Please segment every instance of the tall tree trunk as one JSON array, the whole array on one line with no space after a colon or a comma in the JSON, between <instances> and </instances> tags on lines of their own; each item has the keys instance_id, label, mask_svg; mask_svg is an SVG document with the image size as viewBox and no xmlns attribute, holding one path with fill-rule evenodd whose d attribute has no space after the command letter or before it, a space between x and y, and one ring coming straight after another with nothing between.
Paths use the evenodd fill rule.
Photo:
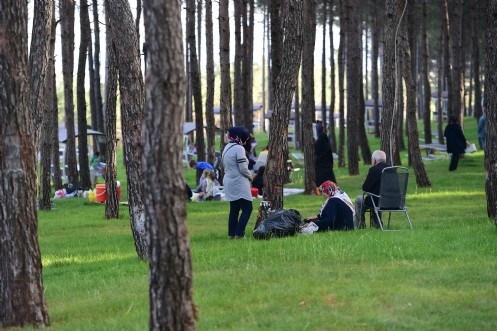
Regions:
<instances>
[{"instance_id":1,"label":"tall tree trunk","mask_svg":"<svg viewBox=\"0 0 497 331\"><path fill-rule=\"evenodd\" d=\"M303 144L305 171L305 194L312 194L315 190L316 186L315 179L315 156L312 123L315 118L315 102L314 97L315 93L314 86L314 55L316 32L316 4L315 0L304 1L304 19L303 30L306 37L303 41L302 58L302 110Z\"/></svg>"},{"instance_id":2,"label":"tall tree trunk","mask_svg":"<svg viewBox=\"0 0 497 331\"><path fill-rule=\"evenodd\" d=\"M429 59L428 42L427 27L428 21L427 0L423 0L422 7L423 18L421 26L422 62L421 67L422 83L423 89L422 93L423 97L423 108L422 112L423 116L424 134L426 144L432 143L431 126L431 111L430 106L431 94L431 90L429 76Z\"/></svg>"},{"instance_id":3,"label":"tall tree trunk","mask_svg":"<svg viewBox=\"0 0 497 331\"><path fill-rule=\"evenodd\" d=\"M193 97L195 112L196 138L197 160L205 160L205 147L204 132L203 128L204 124L203 117L203 112L201 86L200 74L197 55L195 29L195 0L187 0L187 37L189 49L189 61L191 77Z\"/></svg>"},{"instance_id":4,"label":"tall tree trunk","mask_svg":"<svg viewBox=\"0 0 497 331\"><path fill-rule=\"evenodd\" d=\"M38 198L38 208L41 210L51 210L51 174L53 134L56 131L57 125L53 126L52 118L57 116L57 106L54 102L55 86L55 76L54 63L56 23L55 20L55 5L53 1L48 1L50 13L49 18L51 22L50 26L48 50L48 62L44 86L45 92L44 94L42 120L41 126L40 155L40 194ZM58 140L57 142L57 163L58 161ZM54 167L59 165L54 163Z\"/></svg>"},{"instance_id":5,"label":"tall tree trunk","mask_svg":"<svg viewBox=\"0 0 497 331\"><path fill-rule=\"evenodd\" d=\"M472 32L471 36L472 44L472 50L471 54L472 60L472 67L474 82L474 117L478 120L482 113L482 107L481 100L482 102L480 75L480 54L479 50L480 46L479 29L479 15L480 11L479 4L476 5L472 6L473 10L473 15L471 15L472 25Z\"/></svg>"},{"instance_id":6,"label":"tall tree trunk","mask_svg":"<svg viewBox=\"0 0 497 331\"><path fill-rule=\"evenodd\" d=\"M243 95L243 89L242 66L243 59L242 30L242 15L243 9L242 4L243 0L234 0L234 25L235 47L233 68L234 72L233 93L234 121L235 125L241 126L244 125L244 115L242 99Z\"/></svg>"},{"instance_id":7,"label":"tall tree trunk","mask_svg":"<svg viewBox=\"0 0 497 331\"><path fill-rule=\"evenodd\" d=\"M103 111L102 91L100 73L100 25L98 11L98 0L92 0L93 10L93 23L94 45L93 50L94 72L94 79L92 85L94 90L95 104L95 126L92 128L104 133L105 127ZM105 148L105 144L101 142L100 149L101 155L105 156L106 153ZM136 5L139 6L141 2L139 0Z\"/></svg>"},{"instance_id":8,"label":"tall tree trunk","mask_svg":"<svg viewBox=\"0 0 497 331\"><path fill-rule=\"evenodd\" d=\"M323 13L322 11L323 19L322 40L321 75L321 115L323 127L326 128L328 127L327 113L326 90L327 92L326 85L326 38L327 16L328 12L327 9L327 0L324 0L323 3Z\"/></svg>"},{"instance_id":9,"label":"tall tree trunk","mask_svg":"<svg viewBox=\"0 0 497 331\"><path fill-rule=\"evenodd\" d=\"M437 85L437 100L436 107L438 115L437 120L438 142L441 144L445 144L444 140L443 115L443 93L444 89L445 69L445 38L446 34L445 23L443 19L441 19L440 29L439 44L438 64ZM445 16L442 10L442 5L441 8L441 17Z\"/></svg>"},{"instance_id":10,"label":"tall tree trunk","mask_svg":"<svg viewBox=\"0 0 497 331\"><path fill-rule=\"evenodd\" d=\"M78 182L78 175L76 149L75 132L74 107L73 94L73 79L74 57L74 26L75 4L74 0L59 0L59 15L61 23L62 66L63 73L64 89L65 124L67 132L66 152L65 154L66 160L64 160L65 167L64 172L67 177L67 182Z\"/></svg>"},{"instance_id":11,"label":"tall tree trunk","mask_svg":"<svg viewBox=\"0 0 497 331\"><path fill-rule=\"evenodd\" d=\"M129 207L131 228L134 238L137 255L142 259L148 259L148 244L146 240L144 223L143 184L142 166L141 162L143 150L142 143L142 132L144 101L144 93L143 80L140 67L139 50L136 33L134 26L132 13L129 4L126 0L105 0L106 13L109 17L109 21L112 38L112 44L115 49L119 73L119 84L123 138L124 160L126 167Z\"/></svg>"},{"instance_id":12,"label":"tall tree trunk","mask_svg":"<svg viewBox=\"0 0 497 331\"><path fill-rule=\"evenodd\" d=\"M38 0L34 2L34 12L32 34L29 58L29 64L31 76L31 90L30 103L33 120L34 130L34 139L35 154L38 155L42 124L42 119L44 111L44 104L46 85L46 77L48 64L49 50L49 43L52 21L52 13L51 6L54 6L53 1L44 1Z\"/></svg>"},{"instance_id":13,"label":"tall tree trunk","mask_svg":"<svg viewBox=\"0 0 497 331\"><path fill-rule=\"evenodd\" d=\"M78 125L78 147L79 151L78 156L79 160L80 180L80 186L86 189L90 188L91 184L89 170L87 131L87 121L86 117L87 113L86 104L85 81L85 74L87 54L88 47L91 42L91 35L87 0L80 0L80 43L77 76L77 103Z\"/></svg>"},{"instance_id":14,"label":"tall tree trunk","mask_svg":"<svg viewBox=\"0 0 497 331\"><path fill-rule=\"evenodd\" d=\"M452 108L449 109L449 115L457 116L462 126L463 120L464 92L464 64L462 52L462 22L463 0L450 1L449 10L449 14L450 20L449 29L452 52L452 69L451 73L452 83L452 89L450 92L450 97L452 100Z\"/></svg>"},{"instance_id":15,"label":"tall tree trunk","mask_svg":"<svg viewBox=\"0 0 497 331\"><path fill-rule=\"evenodd\" d=\"M416 178L417 185L421 187L427 187L431 186L423 163L419 146L419 136L417 124L416 107L416 92L415 83L413 78L411 65L412 63L410 50L413 49L409 44L405 20L400 26L400 33L399 40L400 42L399 49L401 53L402 61L402 73L406 88L406 111L409 146L409 156ZM404 5L406 0L400 1L400 5ZM399 16L401 13L399 10Z\"/></svg>"},{"instance_id":16,"label":"tall tree trunk","mask_svg":"<svg viewBox=\"0 0 497 331\"><path fill-rule=\"evenodd\" d=\"M394 155L398 153L398 147L396 138L397 134L397 124L396 115L398 110L396 90L397 86L395 50L396 36L395 29L398 23L397 8L397 0L387 0L385 8L384 37L383 81L382 85L383 105L381 125L381 148L387 155L387 162L394 165Z\"/></svg>"},{"instance_id":17,"label":"tall tree trunk","mask_svg":"<svg viewBox=\"0 0 497 331\"><path fill-rule=\"evenodd\" d=\"M214 104L214 92L215 84L214 63L213 32L212 9L212 0L206 0L205 5L205 22L206 44L206 68L207 84L206 105L205 116L206 114L207 134L207 161L213 165L215 162L215 135Z\"/></svg>"},{"instance_id":18,"label":"tall tree trunk","mask_svg":"<svg viewBox=\"0 0 497 331\"><path fill-rule=\"evenodd\" d=\"M484 107L486 111L486 130L487 130L485 159L486 179L487 212L489 217L493 218L496 226L497 226L497 129L497 91L494 86L497 86L497 76L494 74L497 73L497 41L495 37L497 34L497 0L490 0L487 11L487 24L485 54L485 87Z\"/></svg>"},{"instance_id":19,"label":"tall tree trunk","mask_svg":"<svg viewBox=\"0 0 497 331\"><path fill-rule=\"evenodd\" d=\"M360 107L360 102L359 102L362 77L359 69L361 65L361 35L360 12L361 6L358 0L347 0L344 7L346 16L348 17L346 30L347 40L347 70L346 74L347 88L347 138L348 160L348 171L349 175L359 175L358 134L359 127L358 118L358 114Z\"/></svg>"},{"instance_id":20,"label":"tall tree trunk","mask_svg":"<svg viewBox=\"0 0 497 331\"><path fill-rule=\"evenodd\" d=\"M220 106L221 132L225 133L232 125L232 98L231 87L230 64L230 37L229 14L229 0L220 0L219 7L219 37L220 41L219 45L220 49L219 53L220 53ZM220 149L222 151L227 142L224 134L221 136Z\"/></svg>"},{"instance_id":21,"label":"tall tree trunk","mask_svg":"<svg viewBox=\"0 0 497 331\"><path fill-rule=\"evenodd\" d=\"M253 62L254 38L254 15L255 9L254 0L244 0L244 8L245 8L243 16L244 20L243 29L243 37L244 35L243 48L242 75L242 101L244 116L243 115L244 120L243 124L251 133L253 130Z\"/></svg>"},{"instance_id":22,"label":"tall tree trunk","mask_svg":"<svg viewBox=\"0 0 497 331\"><path fill-rule=\"evenodd\" d=\"M119 204L117 191L116 174L116 149L117 145L116 128L117 99L118 70L115 49L112 40L112 34L109 15L106 15L106 27L107 31L106 36L106 41L107 47L105 97L105 128L106 140L105 155L106 165L105 169L106 187L107 198L105 208L105 215L106 219L119 218Z\"/></svg>"},{"instance_id":23,"label":"tall tree trunk","mask_svg":"<svg viewBox=\"0 0 497 331\"><path fill-rule=\"evenodd\" d=\"M339 167L345 167L345 101L345 59L346 37L345 33L346 27L346 23L344 11L344 0L339 0L340 12L340 35L338 53L338 78L339 100L339 134L338 145L339 163Z\"/></svg>"},{"instance_id":24,"label":"tall tree trunk","mask_svg":"<svg viewBox=\"0 0 497 331\"><path fill-rule=\"evenodd\" d=\"M181 164L183 110L185 93L182 40L181 35L181 9L179 1L145 1L144 18L147 44L150 51L149 63L150 67L147 76L147 99L145 115L144 144L144 157L145 199L148 239L150 243L149 283L150 309L149 330L195 330L196 309L193 301L192 286L192 268L190 246L186 228L185 181Z\"/></svg>"},{"instance_id":25,"label":"tall tree trunk","mask_svg":"<svg viewBox=\"0 0 497 331\"><path fill-rule=\"evenodd\" d=\"M36 193L36 159L33 130L33 120L30 99L31 91L29 82L27 21L28 15L27 2L8 0L0 0L0 30L2 34L0 41L0 98L0 113L2 117L0 124L0 279L0 328L23 327L29 325L40 327L49 326L50 322L44 298L41 257L38 241L37 230Z\"/></svg>"},{"instance_id":26,"label":"tall tree trunk","mask_svg":"<svg viewBox=\"0 0 497 331\"><path fill-rule=\"evenodd\" d=\"M380 138L380 122L379 99L379 86L378 67L379 51L380 37L379 16L376 4L372 6L372 13L371 11L372 19L372 39L371 66L371 91L373 103L374 127L374 131L375 137Z\"/></svg>"},{"instance_id":27,"label":"tall tree trunk","mask_svg":"<svg viewBox=\"0 0 497 331\"><path fill-rule=\"evenodd\" d=\"M330 117L328 128L330 141L332 148L332 150L337 151L337 142L335 130L335 111L336 93L335 72L336 68L335 63L334 37L333 28L333 20L334 16L333 7L333 0L329 0L330 4L330 16L329 29L330 51L330 112L329 119Z\"/></svg>"},{"instance_id":28,"label":"tall tree trunk","mask_svg":"<svg viewBox=\"0 0 497 331\"><path fill-rule=\"evenodd\" d=\"M282 66L274 79L274 108L272 113L269 140L269 148L268 161L264 181L264 196L265 200L269 200L273 209L278 209L283 207L283 185L287 176L280 170L285 168L288 155L288 144L287 140L288 132L288 124L291 108L292 98L295 92L299 68L300 64L303 41L303 14L302 1L298 0L288 0L281 20L284 24L281 30L278 25L271 27L284 32L279 38L271 39L275 41L280 40L282 48L281 59Z\"/></svg>"}]
</instances>

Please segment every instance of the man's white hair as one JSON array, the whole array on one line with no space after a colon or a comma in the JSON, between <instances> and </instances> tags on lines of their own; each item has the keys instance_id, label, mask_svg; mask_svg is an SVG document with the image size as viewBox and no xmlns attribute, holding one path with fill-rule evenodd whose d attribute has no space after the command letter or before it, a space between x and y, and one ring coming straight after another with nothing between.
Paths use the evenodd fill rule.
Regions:
<instances>
[{"instance_id":1,"label":"man's white hair","mask_svg":"<svg viewBox=\"0 0 497 331\"><path fill-rule=\"evenodd\" d=\"M375 150L372 155L372 158L376 160L378 162L386 162L386 153L383 151L379 150Z\"/></svg>"}]
</instances>

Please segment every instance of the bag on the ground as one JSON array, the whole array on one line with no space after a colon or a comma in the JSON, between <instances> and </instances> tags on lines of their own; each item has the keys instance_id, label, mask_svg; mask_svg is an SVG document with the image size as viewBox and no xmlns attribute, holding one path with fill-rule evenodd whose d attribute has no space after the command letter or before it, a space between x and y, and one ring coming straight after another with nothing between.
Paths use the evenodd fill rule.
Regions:
<instances>
[{"instance_id":1,"label":"bag on the ground","mask_svg":"<svg viewBox=\"0 0 497 331\"><path fill-rule=\"evenodd\" d=\"M471 144L467 147L465 149L465 153L471 153L476 152L477 148L476 150L476 145L473 143Z\"/></svg>"},{"instance_id":2,"label":"bag on the ground","mask_svg":"<svg viewBox=\"0 0 497 331\"><path fill-rule=\"evenodd\" d=\"M267 218L263 219L253 232L254 239L269 239L272 237L282 237L295 235L299 231L299 227L302 222L300 213L296 210L292 209L287 210L281 209L273 212L268 215Z\"/></svg>"}]
</instances>

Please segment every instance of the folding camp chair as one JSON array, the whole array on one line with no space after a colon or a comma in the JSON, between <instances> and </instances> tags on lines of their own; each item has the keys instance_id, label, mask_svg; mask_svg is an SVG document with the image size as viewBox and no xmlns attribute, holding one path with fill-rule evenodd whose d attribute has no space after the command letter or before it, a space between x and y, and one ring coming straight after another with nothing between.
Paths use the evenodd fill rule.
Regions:
<instances>
[{"instance_id":1,"label":"folding camp chair","mask_svg":"<svg viewBox=\"0 0 497 331\"><path fill-rule=\"evenodd\" d=\"M370 213L374 212L379 226L383 231L383 222L380 216L382 212L389 212L387 229L390 227L391 213L396 212L401 212L405 213L410 229L412 229L412 225L406 205L406 195L409 173L408 168L397 166L383 168L381 177L380 194L378 195L368 192L363 191L363 202L367 196L370 196L373 207L367 206L363 204L363 208L369 209ZM377 202L376 200L372 197L377 197Z\"/></svg>"}]
</instances>

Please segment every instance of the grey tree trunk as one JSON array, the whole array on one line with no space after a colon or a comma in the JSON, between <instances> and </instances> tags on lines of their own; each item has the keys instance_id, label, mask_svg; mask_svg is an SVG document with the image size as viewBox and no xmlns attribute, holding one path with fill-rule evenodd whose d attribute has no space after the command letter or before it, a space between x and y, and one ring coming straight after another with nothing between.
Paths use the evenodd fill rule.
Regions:
<instances>
[{"instance_id":1,"label":"grey tree trunk","mask_svg":"<svg viewBox=\"0 0 497 331\"><path fill-rule=\"evenodd\" d=\"M119 74L119 84L123 138L124 160L126 167L129 209L131 227L138 256L142 259L148 259L148 244L146 240L145 228L144 224L145 220L143 198L142 153L143 155L142 133L144 102L144 94L143 79L140 66L140 57L136 31L129 3L125 0L105 0L106 13L109 18L109 23L113 46L116 51L116 56Z\"/></svg>"},{"instance_id":2,"label":"grey tree trunk","mask_svg":"<svg viewBox=\"0 0 497 331\"><path fill-rule=\"evenodd\" d=\"M235 47L233 68L234 72L233 92L234 124L239 126L244 125L243 95L243 89L242 66L243 59L242 30L242 0L233 0L234 10L234 25Z\"/></svg>"},{"instance_id":3,"label":"grey tree trunk","mask_svg":"<svg viewBox=\"0 0 497 331\"><path fill-rule=\"evenodd\" d=\"M430 106L431 102L431 89L429 77L429 57L428 42L427 27L428 21L427 0L423 0L422 7L422 14L423 19L422 21L421 28L422 60L421 69L422 83L423 107L422 111L423 117L424 131L425 143L432 143L431 124L431 110Z\"/></svg>"},{"instance_id":4,"label":"grey tree trunk","mask_svg":"<svg viewBox=\"0 0 497 331\"><path fill-rule=\"evenodd\" d=\"M410 51L412 48L409 44L405 20L400 27L399 49L401 53L402 61L402 73L406 88L406 105L407 110L406 112L407 122L409 154L412 166L414 170L417 185L421 187L429 187L431 185L426 172L419 147L419 136L417 124L416 107L416 92L415 83L412 75L411 62L412 64ZM399 5L403 6L406 0L402 0ZM398 15L400 16L402 12L398 11Z\"/></svg>"},{"instance_id":5,"label":"grey tree trunk","mask_svg":"<svg viewBox=\"0 0 497 331\"><path fill-rule=\"evenodd\" d=\"M486 179L487 211L489 217L493 218L497 227L497 169L496 165L497 153L497 91L494 86L497 86L497 77L495 74L497 71L497 41L495 37L497 34L497 0L490 0L487 11L487 24L485 54L485 70L486 76L485 87L484 107L486 110L486 130L487 130L485 159Z\"/></svg>"},{"instance_id":6,"label":"grey tree trunk","mask_svg":"<svg viewBox=\"0 0 497 331\"><path fill-rule=\"evenodd\" d=\"M346 21L344 13L344 0L340 0L340 35L338 53L338 79L339 101L339 129L338 150L339 158L338 167L345 167L345 56L346 40L345 31L347 22Z\"/></svg>"},{"instance_id":7,"label":"grey tree trunk","mask_svg":"<svg viewBox=\"0 0 497 331\"><path fill-rule=\"evenodd\" d=\"M197 160L205 160L205 145L203 125L204 127L201 85L200 74L196 47L195 24L195 0L187 0L187 37L189 52L189 58L188 58L191 76L191 83L193 95L195 115L195 123L197 128L195 132L196 138L195 144L197 149Z\"/></svg>"},{"instance_id":8,"label":"grey tree trunk","mask_svg":"<svg viewBox=\"0 0 497 331\"><path fill-rule=\"evenodd\" d=\"M316 4L315 0L304 1L304 19L303 30L306 37L303 41L302 59L302 124L305 178L305 183L304 194L311 194L315 192L316 185L315 180L315 154L312 122L315 120L315 101L314 97L315 93L314 86L314 54L316 34Z\"/></svg>"},{"instance_id":9,"label":"grey tree trunk","mask_svg":"<svg viewBox=\"0 0 497 331\"><path fill-rule=\"evenodd\" d=\"M280 20L284 22L282 30L278 26L274 26L278 31L284 31L284 36L283 34L272 40L278 40L282 41L282 54L281 52L282 66L274 79L274 107L271 119L268 161L266 169L266 175L264 179L264 199L270 201L271 208L276 209L283 207L283 185L287 176L280 170L285 168L288 155L288 144L287 140L288 124L291 108L292 98L295 92L298 74L301 58L301 54L303 42L303 8L302 1L298 0L288 0L282 17L287 19Z\"/></svg>"},{"instance_id":10,"label":"grey tree trunk","mask_svg":"<svg viewBox=\"0 0 497 331\"><path fill-rule=\"evenodd\" d=\"M215 132L214 107L214 96L215 82L214 63L213 32L212 9L212 0L206 0L205 5L205 21L206 43L206 71L207 83L206 106L205 112L207 129L206 128L207 138L207 161L213 165L215 162Z\"/></svg>"},{"instance_id":11,"label":"grey tree trunk","mask_svg":"<svg viewBox=\"0 0 497 331\"><path fill-rule=\"evenodd\" d=\"M358 146L359 142L358 137L359 131L358 114L360 107L360 102L359 102L362 77L359 69L362 65L361 60L361 38L360 9L361 5L359 0L347 0L344 6L347 24L346 28L347 44L347 69L346 73L347 91L347 138L348 160L348 171L349 175L359 175L359 163Z\"/></svg>"},{"instance_id":12,"label":"grey tree trunk","mask_svg":"<svg viewBox=\"0 0 497 331\"><path fill-rule=\"evenodd\" d=\"M396 137L397 135L397 124L396 115L398 111L397 106L396 86L397 82L396 72L395 49L395 28L398 22L397 11L397 0L387 0L385 8L384 37L384 50L383 73L382 93L383 97L383 107L381 125L381 148L387 155L387 162L394 165L394 155L398 149Z\"/></svg>"},{"instance_id":13,"label":"grey tree trunk","mask_svg":"<svg viewBox=\"0 0 497 331\"><path fill-rule=\"evenodd\" d=\"M225 133L232 125L232 96L231 87L230 64L230 37L229 14L229 0L220 0L219 7L219 34L220 40L219 49L220 57L220 72L221 70L220 79L220 102L221 132ZM220 149L222 151L227 142L224 134L221 134Z\"/></svg>"},{"instance_id":14,"label":"grey tree trunk","mask_svg":"<svg viewBox=\"0 0 497 331\"><path fill-rule=\"evenodd\" d=\"M106 219L119 218L119 204L117 191L116 174L116 151L117 147L116 126L117 100L118 69L115 51L112 41L109 18L106 14L107 30L106 36L107 42L107 48L105 96L105 130L106 138L105 157L106 165L105 169L106 187L107 198L105 208L105 215Z\"/></svg>"},{"instance_id":15,"label":"grey tree trunk","mask_svg":"<svg viewBox=\"0 0 497 331\"><path fill-rule=\"evenodd\" d=\"M88 47L91 42L91 35L87 0L80 0L80 43L77 76L77 103L78 125L78 147L79 151L78 155L79 163L80 186L86 189L91 187L89 168L88 152L87 129L87 121L86 117L87 113L86 103L85 82L86 63Z\"/></svg>"},{"instance_id":16,"label":"grey tree trunk","mask_svg":"<svg viewBox=\"0 0 497 331\"><path fill-rule=\"evenodd\" d=\"M449 114L457 117L462 125L463 121L464 91L464 64L462 50L462 38L463 4L463 0L456 0L449 3L449 29L452 53L451 61L452 67L451 73L452 83L452 89L450 92L450 97L452 100L452 106L449 110Z\"/></svg>"},{"instance_id":17,"label":"grey tree trunk","mask_svg":"<svg viewBox=\"0 0 497 331\"><path fill-rule=\"evenodd\" d=\"M330 118L328 127L330 141L333 151L337 151L337 142L335 130L335 110L336 94L335 69L336 71L335 58L333 24L334 13L333 8L333 0L329 0L330 10L329 8L330 14L329 30L330 50L330 105L329 118Z\"/></svg>"},{"instance_id":18,"label":"grey tree trunk","mask_svg":"<svg viewBox=\"0 0 497 331\"><path fill-rule=\"evenodd\" d=\"M146 219L148 236L150 244L149 292L150 296L150 313L149 326L150 330L195 330L196 309L193 301L192 286L192 268L190 247L186 225L186 214L185 181L183 173L181 157L182 143L182 130L185 89L184 62L181 32L181 11L180 2L171 0L163 1L152 0L144 2L144 18L146 34L146 41L150 51L149 66L147 77L147 99L145 115L144 144L143 162L144 166Z\"/></svg>"},{"instance_id":19,"label":"grey tree trunk","mask_svg":"<svg viewBox=\"0 0 497 331\"><path fill-rule=\"evenodd\" d=\"M66 156L65 163L67 168L64 171L68 182L76 182L79 180L78 176L76 150L75 133L74 105L73 96L73 80L74 58L74 17L75 5L74 0L59 0L59 15L61 23L62 64L64 87L65 126L67 131Z\"/></svg>"},{"instance_id":20,"label":"grey tree trunk","mask_svg":"<svg viewBox=\"0 0 497 331\"><path fill-rule=\"evenodd\" d=\"M36 157L34 145L33 122L30 99L31 91L29 82L27 21L28 15L27 2L8 0L0 0L0 29L2 36L0 43L0 126L0 274L0 328L20 328L30 325L37 327L49 326L50 322L45 302L42 278L42 265L37 233L36 190Z\"/></svg>"},{"instance_id":21,"label":"grey tree trunk","mask_svg":"<svg viewBox=\"0 0 497 331\"><path fill-rule=\"evenodd\" d=\"M55 6L53 2L47 2L50 4L49 9L51 13L49 18L51 22L50 26L48 52L48 63L46 73L44 86L45 92L44 94L42 120L41 124L40 155L40 176L39 180L40 186L40 193L38 197L38 208L41 210L51 210L51 165L52 155L53 133L56 132L57 124L53 127L52 118L57 116L57 106L54 102L55 86L54 56L55 48L55 34L56 30L55 15ZM57 164L54 163L54 167L58 165L59 158L57 156ZM56 142L58 152L58 141L57 144Z\"/></svg>"},{"instance_id":22,"label":"grey tree trunk","mask_svg":"<svg viewBox=\"0 0 497 331\"><path fill-rule=\"evenodd\" d=\"M31 91L30 100L31 112L33 117L34 133L34 139L35 154L38 155L41 133L43 113L45 112L44 103L46 87L46 77L48 64L49 50L49 44L52 21L52 11L53 1L46 1L38 0L34 2L34 12L32 34L29 58L29 64L31 76Z\"/></svg>"}]
</instances>

